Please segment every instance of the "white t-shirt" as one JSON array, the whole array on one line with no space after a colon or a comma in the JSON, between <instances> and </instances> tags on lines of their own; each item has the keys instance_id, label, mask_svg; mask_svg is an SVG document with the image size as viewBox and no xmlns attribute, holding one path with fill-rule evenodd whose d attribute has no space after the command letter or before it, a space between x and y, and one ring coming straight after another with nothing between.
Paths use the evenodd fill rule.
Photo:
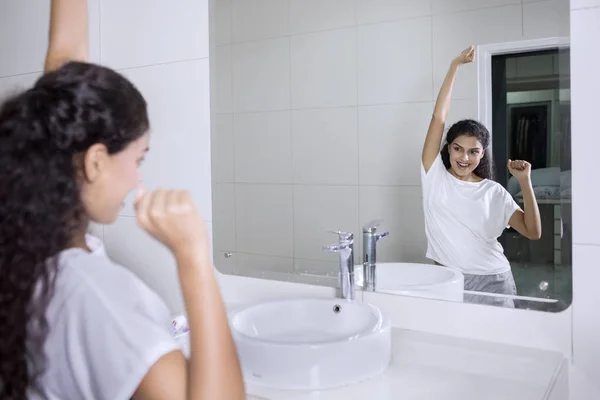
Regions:
<instances>
[{"instance_id":1,"label":"white t-shirt","mask_svg":"<svg viewBox=\"0 0 600 400\"><path fill-rule=\"evenodd\" d=\"M426 174L422 165L421 173L425 227L428 243L426 257L467 274L484 275L499 274L510 270L510 265L498 240L514 212L520 208L505 188L498 183L487 179L477 182L467 182L457 179L447 171L439 154Z\"/></svg>"},{"instance_id":2,"label":"white t-shirt","mask_svg":"<svg viewBox=\"0 0 600 400\"><path fill-rule=\"evenodd\" d=\"M45 345L48 366L41 378L44 397L31 393L28 399L71 400L125 400L131 398L143 378L151 366L164 355L180 348L171 331L171 316L163 300L130 271L111 262L107 257L101 241L89 235L87 239L92 253L79 249L68 249L60 254L55 293L48 306L46 314L49 325L49 333Z\"/></svg>"}]
</instances>

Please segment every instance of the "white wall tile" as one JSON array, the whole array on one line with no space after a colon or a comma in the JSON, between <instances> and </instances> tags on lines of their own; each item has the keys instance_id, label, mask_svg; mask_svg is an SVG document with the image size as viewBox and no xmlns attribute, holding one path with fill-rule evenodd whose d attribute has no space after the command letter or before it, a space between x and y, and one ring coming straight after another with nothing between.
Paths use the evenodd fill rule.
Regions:
<instances>
[{"instance_id":1,"label":"white wall tile","mask_svg":"<svg viewBox=\"0 0 600 400\"><path fill-rule=\"evenodd\" d=\"M292 34L319 31L351 26L355 24L354 0L290 0L290 30Z\"/></svg>"},{"instance_id":2,"label":"white wall tile","mask_svg":"<svg viewBox=\"0 0 600 400\"><path fill-rule=\"evenodd\" d=\"M446 131L456 122L460 120L467 119L473 119L477 120L478 116L478 105L476 97L475 99L457 99L453 100L448 114L445 127ZM487 128L491 131L491 127Z\"/></svg>"},{"instance_id":3,"label":"white wall tile","mask_svg":"<svg viewBox=\"0 0 600 400\"><path fill-rule=\"evenodd\" d=\"M217 46L231 43L231 37L232 23L231 25L232 9L231 0L214 0L214 21L210 21L214 26L213 30L214 34L214 41Z\"/></svg>"},{"instance_id":4,"label":"white wall tile","mask_svg":"<svg viewBox=\"0 0 600 400\"><path fill-rule=\"evenodd\" d=\"M25 6L21 1L13 0L6 0L0 3L0 52L2 59L0 66L0 77L42 71L48 42L48 35L50 11L50 2L46 0L33 0Z\"/></svg>"},{"instance_id":5,"label":"white wall tile","mask_svg":"<svg viewBox=\"0 0 600 400\"><path fill-rule=\"evenodd\" d=\"M237 253L224 251L219 251L215 245L214 250L214 264L219 273L224 274L232 274L236 273L237 269Z\"/></svg>"},{"instance_id":6,"label":"white wall tile","mask_svg":"<svg viewBox=\"0 0 600 400\"><path fill-rule=\"evenodd\" d=\"M236 220L235 197L235 184L231 183L215 183L212 188L213 202L213 214L214 246L215 252L221 252L226 251L235 252L237 248L236 241Z\"/></svg>"},{"instance_id":7,"label":"white wall tile","mask_svg":"<svg viewBox=\"0 0 600 400\"><path fill-rule=\"evenodd\" d=\"M165 301L172 313L182 312L184 308L175 261L169 250L150 236L138 226L135 218L125 217L119 217L114 224L106 225L104 231L104 242L109 257L115 262L129 269L139 277Z\"/></svg>"},{"instance_id":8,"label":"white wall tile","mask_svg":"<svg viewBox=\"0 0 600 400\"><path fill-rule=\"evenodd\" d=\"M573 327L574 359L579 368L588 372L595 381L600 375L597 370L597 364L600 357L600 348L597 344L597 339L600 334L600 326L597 322L597 310L600 303L597 297L598 289L598 282L600 282L600 269L596 267L600 258L600 247L574 244L573 249L573 264L576 266L573 271L573 304L577 306L573 308ZM578 229L582 225L577 225Z\"/></svg>"},{"instance_id":9,"label":"white wall tile","mask_svg":"<svg viewBox=\"0 0 600 400\"><path fill-rule=\"evenodd\" d=\"M215 120L215 127L211 135L212 163L211 167L212 173L212 183L234 182L235 178L234 167L235 169L234 151L233 114L220 114L214 116Z\"/></svg>"},{"instance_id":10,"label":"white wall tile","mask_svg":"<svg viewBox=\"0 0 600 400\"><path fill-rule=\"evenodd\" d=\"M570 0L570 6L571 10L574 10L587 8L600 7L600 0Z\"/></svg>"},{"instance_id":11,"label":"white wall tile","mask_svg":"<svg viewBox=\"0 0 600 400\"><path fill-rule=\"evenodd\" d=\"M431 17L421 18L358 27L358 100L360 105L367 105L397 102L428 101L432 100L432 67L431 38Z\"/></svg>"},{"instance_id":12,"label":"white wall tile","mask_svg":"<svg viewBox=\"0 0 600 400\"><path fill-rule=\"evenodd\" d=\"M102 63L114 68L124 68L208 57L208 0L183 0L168 3L161 0L130 0L126 2L119 0L101 0L101 49Z\"/></svg>"},{"instance_id":13,"label":"white wall tile","mask_svg":"<svg viewBox=\"0 0 600 400\"><path fill-rule=\"evenodd\" d=\"M290 51L288 38L273 39L234 45L232 49L234 97L234 112L268 111L290 109Z\"/></svg>"},{"instance_id":14,"label":"white wall tile","mask_svg":"<svg viewBox=\"0 0 600 400\"><path fill-rule=\"evenodd\" d=\"M357 24L364 24L412 18L426 16L431 14L431 6L430 1L400 0L355 0L357 20Z\"/></svg>"},{"instance_id":15,"label":"white wall tile","mask_svg":"<svg viewBox=\"0 0 600 400\"><path fill-rule=\"evenodd\" d=\"M124 72L141 91L148 102L151 124L150 152L143 167L143 182L148 189L165 188L188 189L198 206L202 216L207 219L211 219L211 173L209 95L209 80L208 59L200 60L129 69ZM130 197L122 214L130 216L134 215Z\"/></svg>"},{"instance_id":16,"label":"white wall tile","mask_svg":"<svg viewBox=\"0 0 600 400\"><path fill-rule=\"evenodd\" d=\"M292 183L292 155L291 132L291 120L290 111L273 111L275 112L238 114L234 115L235 167L235 182L250 183Z\"/></svg>"},{"instance_id":17,"label":"white wall tile","mask_svg":"<svg viewBox=\"0 0 600 400\"><path fill-rule=\"evenodd\" d=\"M337 30L296 36L291 37L291 75L292 105L293 109L306 108L346 106L356 105L356 28L345 28Z\"/></svg>"},{"instance_id":18,"label":"white wall tile","mask_svg":"<svg viewBox=\"0 0 600 400\"><path fill-rule=\"evenodd\" d=\"M594 183L594 174L584 173L590 170L590 162L598 157L597 150L600 146L600 135L595 134L594 130L597 125L597 107L596 94L600 92L600 81L597 67L600 63L600 53L589 50L595 47L600 36L600 8L595 9L572 11L571 23L572 29L572 37L578 39L571 44L571 63L573 67L571 85L572 109L571 113L572 119L572 168L575 172L572 177L574 203L572 213L574 230L573 235L573 242L579 244L591 244L600 245L600 230L596 228L600 225L600 214L597 210L597 200L600 196L600 187Z\"/></svg>"},{"instance_id":19,"label":"white wall tile","mask_svg":"<svg viewBox=\"0 0 600 400\"><path fill-rule=\"evenodd\" d=\"M555 37L559 36L564 37L569 37L570 26L569 21L570 17L569 0L547 0L528 3L523 3L523 33L525 38L529 39L534 38Z\"/></svg>"},{"instance_id":20,"label":"white wall tile","mask_svg":"<svg viewBox=\"0 0 600 400\"><path fill-rule=\"evenodd\" d=\"M247 41L282 36L289 33L289 1L273 0L232 0L232 42Z\"/></svg>"},{"instance_id":21,"label":"white wall tile","mask_svg":"<svg viewBox=\"0 0 600 400\"><path fill-rule=\"evenodd\" d=\"M233 69L232 50L231 46L228 45L224 46L217 46L214 53L215 58L213 71L211 73L214 78L215 86L214 91L215 99L211 105L214 109L214 113L232 113L233 111L234 98L233 85Z\"/></svg>"},{"instance_id":22,"label":"white wall tile","mask_svg":"<svg viewBox=\"0 0 600 400\"><path fill-rule=\"evenodd\" d=\"M102 240L104 240L104 225L99 224L91 221L88 227L88 233Z\"/></svg>"},{"instance_id":23,"label":"white wall tile","mask_svg":"<svg viewBox=\"0 0 600 400\"><path fill-rule=\"evenodd\" d=\"M264 272L268 271L293 273L293 259L288 257L277 257L261 255L238 253L237 256L237 269L245 272L244 273L253 271L258 272Z\"/></svg>"},{"instance_id":24,"label":"white wall tile","mask_svg":"<svg viewBox=\"0 0 600 400\"><path fill-rule=\"evenodd\" d=\"M432 0L432 10L434 14L447 13L451 13L459 11L474 10L478 9L508 5L521 4L521 0Z\"/></svg>"},{"instance_id":25,"label":"white wall tile","mask_svg":"<svg viewBox=\"0 0 600 400\"><path fill-rule=\"evenodd\" d=\"M339 261L308 260L295 258L294 261L294 271L298 274L307 274L325 276L329 276L337 278L339 275ZM355 263L356 265L360 264L360 253L358 244L355 244Z\"/></svg>"},{"instance_id":26,"label":"white wall tile","mask_svg":"<svg viewBox=\"0 0 600 400\"><path fill-rule=\"evenodd\" d=\"M90 61L96 63L101 63L101 29L100 12L101 14L100 5L100 0L88 0L88 25L89 45L88 52Z\"/></svg>"},{"instance_id":27,"label":"white wall tile","mask_svg":"<svg viewBox=\"0 0 600 400\"><path fill-rule=\"evenodd\" d=\"M293 190L291 185L236 184L236 225L237 251L243 253L289 257L293 256L292 242L293 226Z\"/></svg>"},{"instance_id":28,"label":"white wall tile","mask_svg":"<svg viewBox=\"0 0 600 400\"><path fill-rule=\"evenodd\" d=\"M384 219L378 231L389 231L390 235L378 241L377 258L378 262L406 262L431 263L425 256L427 244L424 226L424 218L422 206L421 186L360 186L360 220L361 226L374 219Z\"/></svg>"},{"instance_id":29,"label":"white wall tile","mask_svg":"<svg viewBox=\"0 0 600 400\"><path fill-rule=\"evenodd\" d=\"M292 111L292 122L294 183L309 184L354 185L358 184L358 145L357 112L356 107L302 110Z\"/></svg>"},{"instance_id":30,"label":"white wall tile","mask_svg":"<svg viewBox=\"0 0 600 400\"><path fill-rule=\"evenodd\" d=\"M338 240L337 236L327 232L340 230L355 233L355 239L358 232L358 186L316 186L303 185L294 187L294 257L304 259L321 260L333 262L337 259L338 255L323 252L322 247L331 244L335 244Z\"/></svg>"},{"instance_id":31,"label":"white wall tile","mask_svg":"<svg viewBox=\"0 0 600 400\"><path fill-rule=\"evenodd\" d=\"M433 109L433 104L429 102L390 105L359 107L359 139L360 185L419 185L422 148Z\"/></svg>"},{"instance_id":32,"label":"white wall tile","mask_svg":"<svg viewBox=\"0 0 600 400\"><path fill-rule=\"evenodd\" d=\"M464 49L471 45L478 45L519 40L522 38L522 19L521 4L511 6L499 7L449 14L437 15L433 17L433 40L434 90L436 96L452 60ZM457 76L453 91L453 98L477 98L477 72L475 63L462 66Z\"/></svg>"},{"instance_id":33,"label":"white wall tile","mask_svg":"<svg viewBox=\"0 0 600 400\"><path fill-rule=\"evenodd\" d=\"M6 77L0 78L0 101L17 94L32 87L33 85L41 75L41 73L30 73L32 74L17 75Z\"/></svg>"}]
</instances>

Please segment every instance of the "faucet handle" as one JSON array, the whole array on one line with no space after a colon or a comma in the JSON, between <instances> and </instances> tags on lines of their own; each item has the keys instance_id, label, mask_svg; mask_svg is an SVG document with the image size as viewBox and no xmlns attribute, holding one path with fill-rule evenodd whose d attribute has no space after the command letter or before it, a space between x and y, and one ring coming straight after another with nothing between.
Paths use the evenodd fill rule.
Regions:
<instances>
[{"instance_id":1,"label":"faucet handle","mask_svg":"<svg viewBox=\"0 0 600 400\"><path fill-rule=\"evenodd\" d=\"M381 219L378 219L371 221L367 224L363 226L363 233L374 233L379 226L383 223L383 220Z\"/></svg>"},{"instance_id":2,"label":"faucet handle","mask_svg":"<svg viewBox=\"0 0 600 400\"><path fill-rule=\"evenodd\" d=\"M328 231L326 232L338 235L339 239L340 242L345 241L353 241L354 237L353 233L341 231Z\"/></svg>"},{"instance_id":3,"label":"faucet handle","mask_svg":"<svg viewBox=\"0 0 600 400\"><path fill-rule=\"evenodd\" d=\"M389 233L387 230L386 232L382 232L375 235L375 239L378 240L389 235Z\"/></svg>"},{"instance_id":4,"label":"faucet handle","mask_svg":"<svg viewBox=\"0 0 600 400\"><path fill-rule=\"evenodd\" d=\"M323 251L330 253L336 253L349 249L350 243L346 244L332 245L325 246L323 247Z\"/></svg>"}]
</instances>

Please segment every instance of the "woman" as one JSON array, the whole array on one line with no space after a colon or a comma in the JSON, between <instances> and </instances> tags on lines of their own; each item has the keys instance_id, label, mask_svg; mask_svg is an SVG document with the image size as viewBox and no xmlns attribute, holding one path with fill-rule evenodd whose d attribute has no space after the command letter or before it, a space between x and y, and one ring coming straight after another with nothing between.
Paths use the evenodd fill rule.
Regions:
<instances>
[{"instance_id":1,"label":"woman","mask_svg":"<svg viewBox=\"0 0 600 400\"><path fill-rule=\"evenodd\" d=\"M87 63L87 5L85 0L52 0L50 39L44 74L32 88L7 100L0 109L0 339L0 398L4 400L41 399L79 400L164 399L244 399L244 388L236 352L210 259L207 232L188 194L182 191L138 192L135 205L139 224L172 251L176 260L190 326L191 358L187 362L171 334L169 312L163 301L128 270L111 262L105 255L100 244L85 235L90 220L105 224L116 219L127 193L135 189L140 179L139 165L148 149L149 125L145 101L139 91L125 78L112 70Z\"/></svg>"},{"instance_id":2,"label":"woman","mask_svg":"<svg viewBox=\"0 0 600 400\"><path fill-rule=\"evenodd\" d=\"M490 132L480 123L473 120L459 121L449 128L446 137L446 143L440 149L444 128L450 105L452 87L458 70L461 65L472 62L474 58L474 49L472 45L453 60L439 93L422 152L422 183L425 224L428 242L427 257L442 265L459 270L465 275L465 290L516 295L516 287L509 263L498 240L504 229L510 226L529 239L536 240L541 237L541 220L530 179L531 166L528 162L508 160L508 169L519 181L523 193L524 211L519 207L504 187L492 180L492 157L488 150L490 143ZM481 296L465 296L465 300L515 307L512 299Z\"/></svg>"}]
</instances>

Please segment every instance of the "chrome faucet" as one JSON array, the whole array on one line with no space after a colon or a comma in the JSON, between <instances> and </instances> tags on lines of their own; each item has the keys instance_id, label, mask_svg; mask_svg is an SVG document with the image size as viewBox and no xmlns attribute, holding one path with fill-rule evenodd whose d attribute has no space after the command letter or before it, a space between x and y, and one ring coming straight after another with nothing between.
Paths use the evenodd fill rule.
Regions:
<instances>
[{"instance_id":1,"label":"chrome faucet","mask_svg":"<svg viewBox=\"0 0 600 400\"><path fill-rule=\"evenodd\" d=\"M323 250L332 253L339 253L339 268L340 284L341 298L349 300L355 300L354 260L354 234L346 232L336 231L334 232L330 232L338 235L339 243L335 245L324 246Z\"/></svg>"},{"instance_id":2,"label":"chrome faucet","mask_svg":"<svg viewBox=\"0 0 600 400\"><path fill-rule=\"evenodd\" d=\"M363 227L363 290L370 291L374 291L376 286L376 256L377 252L376 249L378 240L390 234L387 232L377 233L377 229L383 221L381 220L374 220Z\"/></svg>"}]
</instances>

